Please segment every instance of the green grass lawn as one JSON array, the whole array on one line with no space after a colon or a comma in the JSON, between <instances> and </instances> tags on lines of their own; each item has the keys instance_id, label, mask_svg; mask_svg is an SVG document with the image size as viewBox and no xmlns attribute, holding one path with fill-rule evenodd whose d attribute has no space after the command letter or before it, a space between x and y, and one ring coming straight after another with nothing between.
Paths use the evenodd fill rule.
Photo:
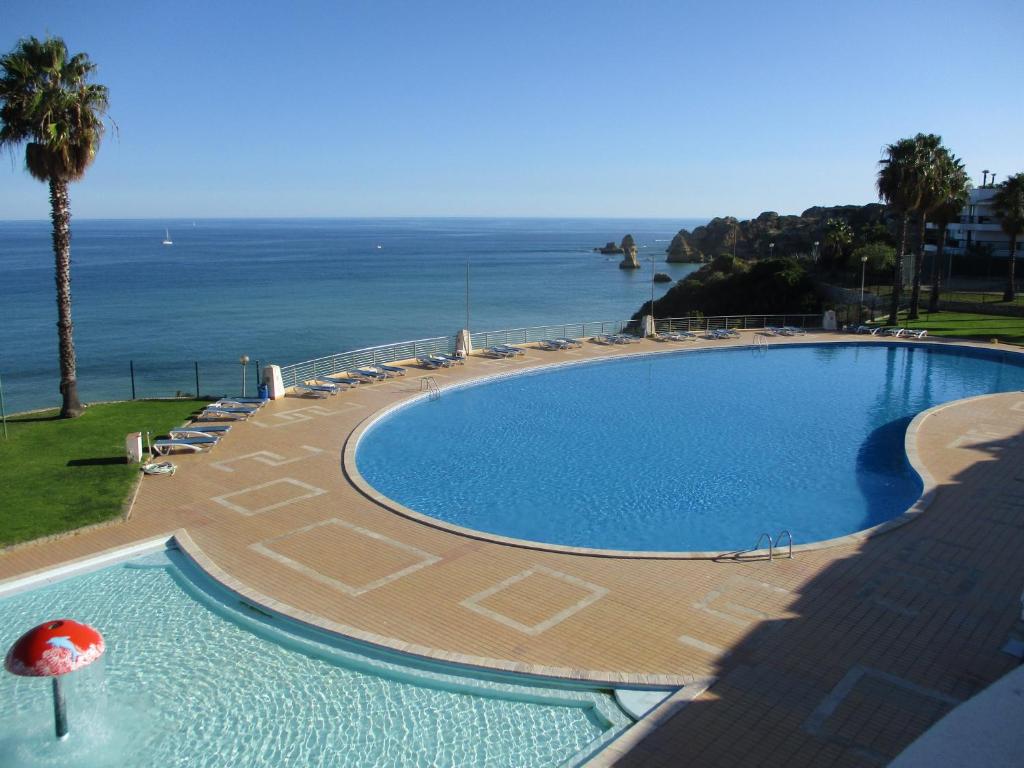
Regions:
<instances>
[{"instance_id":1,"label":"green grass lawn","mask_svg":"<svg viewBox=\"0 0 1024 768\"><path fill-rule=\"evenodd\" d=\"M0 487L3 497L0 531L0 547L74 529L113 518L119 514L139 472L138 466L126 464L124 440L128 433L137 431L164 434L207 403L195 400L171 400L167 401L135 401L91 406L78 419L58 419L56 410L8 418L9 439L5 440L0 429Z\"/></svg>"},{"instance_id":2,"label":"green grass lawn","mask_svg":"<svg viewBox=\"0 0 1024 768\"><path fill-rule=\"evenodd\" d=\"M901 312L898 326L919 329L928 329L928 336L967 338L988 341L996 337L1000 343L1024 344L1024 318L951 312L923 313L917 321L905 321L906 312ZM883 313L877 322L884 323L886 317Z\"/></svg>"}]
</instances>

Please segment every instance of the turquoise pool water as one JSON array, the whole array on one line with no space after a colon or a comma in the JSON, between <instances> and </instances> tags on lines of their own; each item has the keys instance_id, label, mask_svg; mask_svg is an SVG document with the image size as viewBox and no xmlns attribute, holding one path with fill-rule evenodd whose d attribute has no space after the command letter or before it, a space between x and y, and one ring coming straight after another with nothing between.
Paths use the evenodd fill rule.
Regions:
<instances>
[{"instance_id":1,"label":"turquoise pool water","mask_svg":"<svg viewBox=\"0 0 1024 768\"><path fill-rule=\"evenodd\" d=\"M67 677L71 737L66 743L55 742L49 681L0 673L0 766L21 766L189 766L297 766L559 766L586 754L625 727L628 721L608 695L595 691L522 686L446 673L455 668L413 667L396 663L396 655L327 645L316 632L282 630L280 619L268 619L226 597L179 554L161 553L0 600L0 643L5 649L26 629L52 617L71 617L92 624L106 636L108 652L98 664Z\"/></svg>"},{"instance_id":2,"label":"turquoise pool water","mask_svg":"<svg viewBox=\"0 0 1024 768\"><path fill-rule=\"evenodd\" d=\"M907 461L904 448L905 428L916 414L937 404L979 394L1024 388L1024 371L1020 355L895 343L773 346L766 352L747 348L657 354L567 366L444 391L438 401L420 400L379 420L362 436L356 457L359 473L382 493L412 509L460 526L517 538L571 546L644 551L726 551L750 547L760 532L791 531L798 544L828 539L871 527L903 513L920 495L922 483Z\"/></svg>"}]
</instances>

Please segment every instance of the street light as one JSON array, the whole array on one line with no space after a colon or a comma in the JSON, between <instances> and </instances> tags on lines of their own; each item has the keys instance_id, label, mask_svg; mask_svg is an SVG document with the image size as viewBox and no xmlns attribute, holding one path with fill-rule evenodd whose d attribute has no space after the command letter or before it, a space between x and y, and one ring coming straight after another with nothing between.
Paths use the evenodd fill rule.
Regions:
<instances>
[{"instance_id":1,"label":"street light","mask_svg":"<svg viewBox=\"0 0 1024 768\"><path fill-rule=\"evenodd\" d=\"M769 258L773 258L775 243L770 241L769 246Z\"/></svg>"},{"instance_id":2,"label":"street light","mask_svg":"<svg viewBox=\"0 0 1024 768\"><path fill-rule=\"evenodd\" d=\"M865 285L865 280L866 264L869 258L865 255L860 258L862 265L862 271L860 293L860 300L858 308L858 317L860 322L863 322L863 318L862 314L863 310Z\"/></svg>"},{"instance_id":3,"label":"street light","mask_svg":"<svg viewBox=\"0 0 1024 768\"><path fill-rule=\"evenodd\" d=\"M813 246L813 260L816 264L818 260L819 241L814 241Z\"/></svg>"},{"instance_id":4,"label":"street light","mask_svg":"<svg viewBox=\"0 0 1024 768\"><path fill-rule=\"evenodd\" d=\"M242 371L241 378L241 395L244 399L246 395L246 367L250 361L249 355L243 355L240 357L241 371Z\"/></svg>"}]
</instances>

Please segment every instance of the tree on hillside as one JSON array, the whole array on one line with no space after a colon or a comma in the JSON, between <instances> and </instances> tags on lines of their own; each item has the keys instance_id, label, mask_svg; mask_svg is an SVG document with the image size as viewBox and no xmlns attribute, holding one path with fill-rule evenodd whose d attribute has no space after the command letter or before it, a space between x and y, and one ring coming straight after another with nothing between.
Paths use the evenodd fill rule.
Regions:
<instances>
[{"instance_id":1,"label":"tree on hillside","mask_svg":"<svg viewBox=\"0 0 1024 768\"><path fill-rule=\"evenodd\" d=\"M899 240L894 266L889 321L890 326L896 324L900 295L902 287L903 259L906 246L907 232L910 214L917 209L921 199L921 189L917 159L917 145L913 139L902 139L884 149L886 156L881 160L876 184L880 199L884 200L898 216L900 221Z\"/></svg>"},{"instance_id":2,"label":"tree on hillside","mask_svg":"<svg viewBox=\"0 0 1024 768\"><path fill-rule=\"evenodd\" d=\"M1007 287L1004 293L1004 301L1011 302L1015 300L1015 264L1018 239L1024 230L1024 173L1017 173L998 185L997 190L992 200L992 206L1004 232L1010 237Z\"/></svg>"},{"instance_id":3,"label":"tree on hillside","mask_svg":"<svg viewBox=\"0 0 1024 768\"><path fill-rule=\"evenodd\" d=\"M942 263L946 241L946 230L949 224L958 220L964 207L969 203L971 183L962 161L950 152L944 159L939 171L941 202L932 209L932 219L937 228L937 247L936 256L932 266L932 286L929 304L929 312L937 312L942 286Z\"/></svg>"},{"instance_id":4,"label":"tree on hillside","mask_svg":"<svg viewBox=\"0 0 1024 768\"><path fill-rule=\"evenodd\" d=\"M70 224L69 183L81 179L96 155L104 130L103 119L107 114L108 92L107 87L87 82L96 68L85 53L69 56L66 44L59 38L40 39L29 37L20 41L14 50L0 58L0 147L13 151L24 143L26 168L32 177L49 184L57 298L60 370L61 418L76 417L84 410L78 396L75 352L71 314L70 269Z\"/></svg>"},{"instance_id":5,"label":"tree on hillside","mask_svg":"<svg viewBox=\"0 0 1024 768\"><path fill-rule=\"evenodd\" d=\"M825 225L825 232L823 236L823 250L827 257L832 269L837 269L843 266L845 249L853 242L853 231L847 222L841 219L829 218Z\"/></svg>"}]
</instances>

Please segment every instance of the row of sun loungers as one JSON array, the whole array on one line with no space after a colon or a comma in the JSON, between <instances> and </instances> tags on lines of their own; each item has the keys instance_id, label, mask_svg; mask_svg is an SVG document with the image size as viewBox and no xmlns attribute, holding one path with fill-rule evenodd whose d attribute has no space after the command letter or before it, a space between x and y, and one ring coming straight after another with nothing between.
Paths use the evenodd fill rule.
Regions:
<instances>
[{"instance_id":1,"label":"row of sun loungers","mask_svg":"<svg viewBox=\"0 0 1024 768\"><path fill-rule=\"evenodd\" d=\"M259 398L235 398L218 400L207 405L200 414L191 422L169 430L167 438L155 440L151 444L151 450L156 455L165 456L175 451L197 452L211 449L217 445L220 439L230 431L231 425L222 422L226 420L234 421L247 419L265 405L265 401ZM205 423L210 420L216 420L215 423Z\"/></svg>"},{"instance_id":2,"label":"row of sun loungers","mask_svg":"<svg viewBox=\"0 0 1024 768\"><path fill-rule=\"evenodd\" d=\"M898 338L912 338L921 339L927 336L927 329L909 329L905 328L876 326L876 327L861 325L856 328L855 332L859 334L864 334L890 336Z\"/></svg>"},{"instance_id":3,"label":"row of sun loungers","mask_svg":"<svg viewBox=\"0 0 1024 768\"><path fill-rule=\"evenodd\" d=\"M538 343L538 347L542 349L557 351L582 347L582 342L574 338L555 338L544 340Z\"/></svg>"}]
</instances>

